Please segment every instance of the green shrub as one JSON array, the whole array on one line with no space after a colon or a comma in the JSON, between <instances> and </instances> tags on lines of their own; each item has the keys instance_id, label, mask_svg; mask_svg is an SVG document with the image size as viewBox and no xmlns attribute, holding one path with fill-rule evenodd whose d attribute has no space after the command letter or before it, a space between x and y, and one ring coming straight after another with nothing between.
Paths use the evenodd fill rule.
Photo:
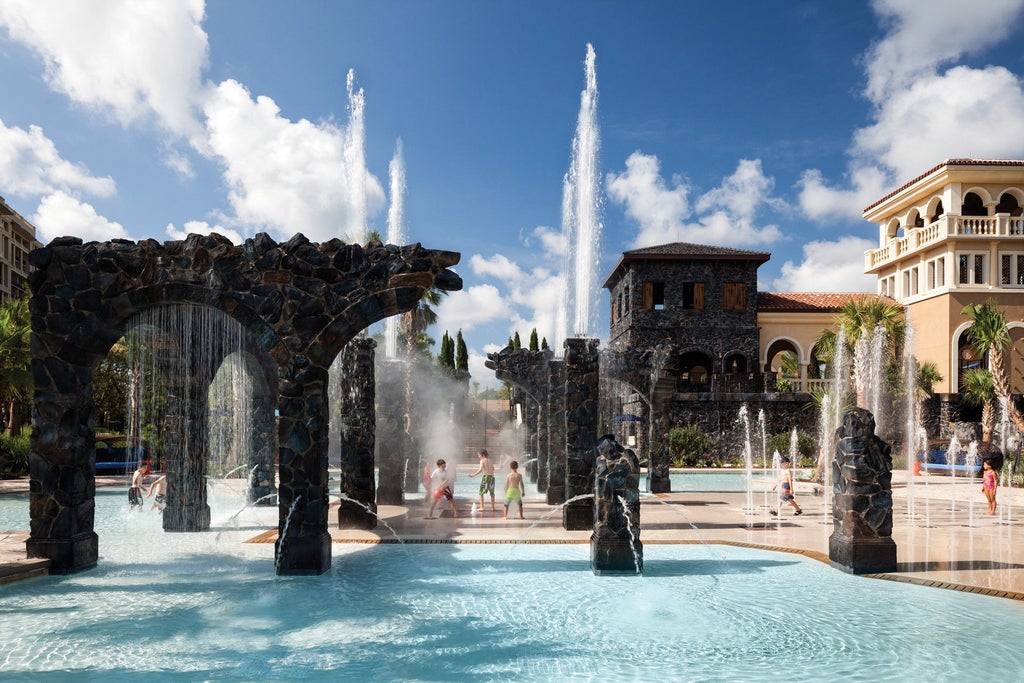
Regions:
<instances>
[{"instance_id":1,"label":"green shrub","mask_svg":"<svg viewBox=\"0 0 1024 683\"><path fill-rule=\"evenodd\" d=\"M792 464L796 467L812 467L816 465L818 444L810 435L797 429L797 449L798 453L797 462ZM785 432L771 436L768 443L768 450L770 454L777 451L783 456L789 456L790 452L792 432Z\"/></svg>"},{"instance_id":2,"label":"green shrub","mask_svg":"<svg viewBox=\"0 0 1024 683\"><path fill-rule=\"evenodd\" d=\"M713 465L714 461L710 453L713 443L712 439L697 426L693 425L671 429L668 435L669 452L673 467L696 467Z\"/></svg>"},{"instance_id":3,"label":"green shrub","mask_svg":"<svg viewBox=\"0 0 1024 683\"><path fill-rule=\"evenodd\" d=\"M11 436L0 434L0 452L3 464L0 476L7 477L19 477L29 474L29 458L30 446L29 437L31 428L26 426L19 435Z\"/></svg>"}]
</instances>

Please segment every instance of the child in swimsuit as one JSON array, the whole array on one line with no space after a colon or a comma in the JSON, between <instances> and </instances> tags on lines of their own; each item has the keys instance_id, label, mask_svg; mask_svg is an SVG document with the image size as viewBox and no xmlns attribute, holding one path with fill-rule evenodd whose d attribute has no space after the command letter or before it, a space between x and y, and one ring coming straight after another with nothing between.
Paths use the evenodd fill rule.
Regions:
<instances>
[{"instance_id":1,"label":"child in swimsuit","mask_svg":"<svg viewBox=\"0 0 1024 683\"><path fill-rule=\"evenodd\" d=\"M427 518L432 520L434 510L438 502L442 496L446 498L451 508L453 517L458 517L458 513L454 498L452 484L453 477L446 467L446 463L442 458L437 461L437 467L431 475L431 483L433 487L433 498Z\"/></svg>"},{"instance_id":2,"label":"child in swimsuit","mask_svg":"<svg viewBox=\"0 0 1024 683\"><path fill-rule=\"evenodd\" d=\"M996 515L996 495L998 483L998 477L989 460L983 461L983 478L982 491L988 501L989 515Z\"/></svg>"},{"instance_id":3,"label":"child in swimsuit","mask_svg":"<svg viewBox=\"0 0 1024 683\"><path fill-rule=\"evenodd\" d=\"M789 502L795 510L794 516L802 514L802 510L795 501L795 490L793 485L792 474L790 467L790 461L788 457L783 456L780 461L781 470L778 483L772 487L772 492L779 488L779 498L778 509L769 511L772 516L779 516L783 502Z\"/></svg>"},{"instance_id":4,"label":"child in swimsuit","mask_svg":"<svg viewBox=\"0 0 1024 683\"><path fill-rule=\"evenodd\" d=\"M485 494L489 494L491 505L491 512L495 511L495 486L494 465L489 459L489 455L487 450L484 448L478 452L479 465L478 469L468 476L473 477L480 473L481 481L479 489L479 506L481 511L483 511Z\"/></svg>"},{"instance_id":5,"label":"child in swimsuit","mask_svg":"<svg viewBox=\"0 0 1024 683\"><path fill-rule=\"evenodd\" d=\"M508 519L509 508L511 504L518 504L520 519L525 519L523 507L523 497L525 494L525 488L522 476L518 472L518 461L512 460L509 465L511 471L506 477L505 490L504 515L504 519Z\"/></svg>"}]
</instances>

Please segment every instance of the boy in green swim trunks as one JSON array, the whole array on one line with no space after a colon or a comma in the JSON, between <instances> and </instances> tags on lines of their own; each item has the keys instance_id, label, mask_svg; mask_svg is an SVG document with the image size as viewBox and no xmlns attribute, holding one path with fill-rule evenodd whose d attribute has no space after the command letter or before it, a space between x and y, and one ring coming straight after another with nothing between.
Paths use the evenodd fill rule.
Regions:
<instances>
[{"instance_id":1,"label":"boy in green swim trunks","mask_svg":"<svg viewBox=\"0 0 1024 683\"><path fill-rule=\"evenodd\" d=\"M523 508L523 497L526 493L522 476L518 472L518 461L512 460L509 465L511 471L506 477L505 488L504 519L508 518L510 504L518 504L520 519L525 519Z\"/></svg>"},{"instance_id":2,"label":"boy in green swim trunks","mask_svg":"<svg viewBox=\"0 0 1024 683\"><path fill-rule=\"evenodd\" d=\"M491 512L495 511L495 478L494 473L495 469L493 464L489 459L487 449L483 448L478 451L479 465L478 469L468 476L473 477L478 474L482 474L479 492L480 504L479 509L483 512L485 492L490 494Z\"/></svg>"}]
</instances>

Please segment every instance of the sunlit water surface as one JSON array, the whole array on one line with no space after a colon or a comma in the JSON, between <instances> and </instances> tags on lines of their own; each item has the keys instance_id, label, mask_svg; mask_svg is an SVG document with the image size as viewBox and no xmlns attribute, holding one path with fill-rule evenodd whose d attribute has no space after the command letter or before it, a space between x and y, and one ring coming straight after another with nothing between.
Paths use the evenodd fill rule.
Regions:
<instances>
[{"instance_id":1,"label":"sunlit water surface","mask_svg":"<svg viewBox=\"0 0 1024 683\"><path fill-rule=\"evenodd\" d=\"M274 574L273 545L241 543L276 523L276 508L242 509L239 497L214 487L213 530L195 534L162 532L156 511L128 512L124 491L101 490L97 498L97 528L100 538L100 566L80 574L42 578L0 587L0 680L104 680L199 681L203 680L516 681L922 681L961 680L1022 681L1024 658L1013 634L1024 632L1024 607L1019 602L851 576L800 556L724 546L650 544L644 547L645 575L595 577L590 570L588 545L371 545L335 544L332 570L323 576L279 577ZM0 496L0 528L27 528L27 495Z\"/></svg>"}]
</instances>

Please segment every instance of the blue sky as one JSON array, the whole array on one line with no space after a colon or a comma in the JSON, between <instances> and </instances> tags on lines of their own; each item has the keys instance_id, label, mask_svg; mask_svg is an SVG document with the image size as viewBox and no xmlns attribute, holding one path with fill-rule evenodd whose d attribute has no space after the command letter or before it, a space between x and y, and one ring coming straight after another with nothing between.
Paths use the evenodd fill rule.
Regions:
<instances>
[{"instance_id":1,"label":"blue sky","mask_svg":"<svg viewBox=\"0 0 1024 683\"><path fill-rule=\"evenodd\" d=\"M873 282L862 274L864 250L876 246L877 231L859 216L862 208L947 157L1024 158L1024 52L1019 47L1024 0L827 2L681 2L312 1L0 0L0 195L38 227L42 242L69 233L87 240L171 238L214 230L239 241L262 231L282 240L300 231L315 241L389 229L389 216L401 215L407 241L460 252L465 290L445 298L433 337L462 329L471 351L471 373L483 386L497 383L481 363L516 330L527 336L534 326L552 342L562 274L561 203L584 82L586 45L596 50L603 225L596 279L601 283L623 250L678 240L767 251L773 256L759 271L762 290L827 291L872 290ZM607 335L607 298L603 292L594 330ZM392 168L404 170L404 190L396 190Z\"/></svg>"}]
</instances>

